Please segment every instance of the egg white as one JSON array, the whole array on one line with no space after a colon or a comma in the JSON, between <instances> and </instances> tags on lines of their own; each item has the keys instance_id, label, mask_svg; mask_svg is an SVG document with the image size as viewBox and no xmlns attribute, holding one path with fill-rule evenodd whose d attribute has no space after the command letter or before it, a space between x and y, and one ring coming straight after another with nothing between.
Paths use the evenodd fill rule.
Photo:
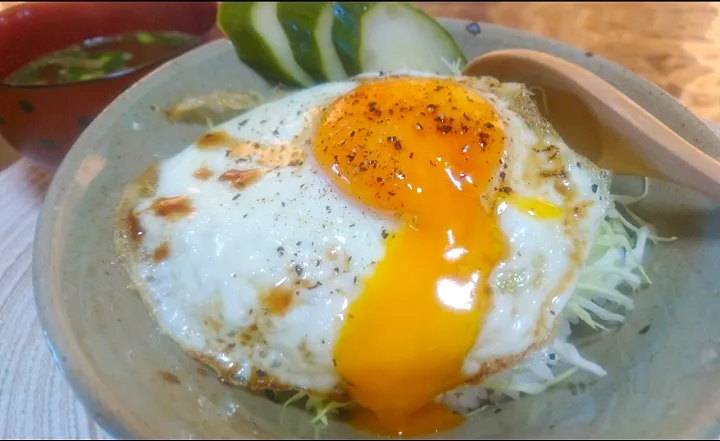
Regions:
<instances>
[{"instance_id":1,"label":"egg white","mask_svg":"<svg viewBox=\"0 0 720 441\"><path fill-rule=\"evenodd\" d=\"M255 164L231 159L224 149L202 150L194 144L159 164L156 194L136 202L135 211L145 232L139 256L148 256L163 242L169 243L169 257L157 265L152 259L139 257L131 264L144 298L162 329L186 351L193 353L242 384L259 370L282 385L319 392L331 392L339 380L331 357L348 305L362 293L362 280L371 276L375 265L385 255L383 233L398 230L399 224L351 201L332 188L311 158L298 167L279 168L241 191L215 178L228 169L252 168ZM573 266L580 266L588 251L579 252L580 261L571 257L579 244L590 244L608 207L607 177L587 161L572 152L552 130L538 124L531 109L519 108L514 98L530 99L522 86L475 78L465 83L492 105L505 124L505 182L515 193L561 205L569 203L550 182L526 182L525 176L538 162L532 158L543 145L556 145L567 175L565 180L576 189L573 202L586 201L583 218L569 229L562 219L539 219L506 203L497 206L500 227L508 243L508 257L488 275L492 289L491 309L474 346L466 358L462 372L473 377L498 360L521 356L552 332L555 314L559 314L574 286ZM240 141L256 142L269 147L290 142L309 150L304 140L322 108L357 85L353 80L316 86L263 105L213 129ZM303 278L315 287L297 287L297 295L285 316L266 314L260 296L275 285L295 283ZM195 213L174 223L144 210L158 197L170 197L188 195ZM213 171L216 176L203 182L192 175L203 166ZM252 332L251 344L238 344L238 336ZM571 273L566 289L554 289ZM332 249L338 257L329 259Z\"/></svg>"}]
</instances>

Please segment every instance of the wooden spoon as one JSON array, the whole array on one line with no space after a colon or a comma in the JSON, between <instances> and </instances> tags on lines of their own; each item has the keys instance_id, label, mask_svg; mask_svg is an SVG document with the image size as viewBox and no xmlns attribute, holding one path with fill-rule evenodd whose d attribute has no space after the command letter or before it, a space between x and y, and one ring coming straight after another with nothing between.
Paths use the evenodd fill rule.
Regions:
<instances>
[{"instance_id":1,"label":"wooden spoon","mask_svg":"<svg viewBox=\"0 0 720 441\"><path fill-rule=\"evenodd\" d=\"M542 99L538 104L544 115L569 146L602 168L608 169L619 175L632 175L659 178L695 190L715 200L720 200L720 162L693 146L604 80L584 68L556 57L536 51L520 49L510 49L489 52L474 59L466 65L463 75L490 76L504 82L522 82L534 92L539 85L544 93L534 93L534 99ZM720 149L720 137L716 142Z\"/></svg>"}]
</instances>

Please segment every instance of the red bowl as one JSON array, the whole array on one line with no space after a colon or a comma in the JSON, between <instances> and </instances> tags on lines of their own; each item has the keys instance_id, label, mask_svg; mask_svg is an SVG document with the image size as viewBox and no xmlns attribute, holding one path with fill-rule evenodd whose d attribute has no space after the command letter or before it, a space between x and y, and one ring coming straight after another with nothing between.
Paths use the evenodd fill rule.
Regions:
<instances>
[{"instance_id":1,"label":"red bowl","mask_svg":"<svg viewBox=\"0 0 720 441\"><path fill-rule=\"evenodd\" d=\"M1 82L16 70L41 56L91 38L142 30L153 31L178 31L204 37L202 43L221 37L215 25L217 9L217 2L40 2L19 4L0 13L0 132L21 155L32 158L52 169L57 167L67 151L91 120L127 88L168 59L136 69L123 75L76 83L44 86L10 86Z\"/></svg>"}]
</instances>

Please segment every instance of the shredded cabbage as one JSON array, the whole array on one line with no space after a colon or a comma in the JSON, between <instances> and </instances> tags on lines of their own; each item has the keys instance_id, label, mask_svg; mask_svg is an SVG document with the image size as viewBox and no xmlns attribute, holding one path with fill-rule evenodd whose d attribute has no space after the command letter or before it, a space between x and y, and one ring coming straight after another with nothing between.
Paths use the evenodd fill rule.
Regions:
<instances>
[{"instance_id":1,"label":"shredded cabbage","mask_svg":"<svg viewBox=\"0 0 720 441\"><path fill-rule=\"evenodd\" d=\"M444 58L441 58L441 61L448 67L451 72L452 76L462 76L462 71L461 67L463 63L461 59L457 59L452 62L449 61Z\"/></svg>"}]
</instances>

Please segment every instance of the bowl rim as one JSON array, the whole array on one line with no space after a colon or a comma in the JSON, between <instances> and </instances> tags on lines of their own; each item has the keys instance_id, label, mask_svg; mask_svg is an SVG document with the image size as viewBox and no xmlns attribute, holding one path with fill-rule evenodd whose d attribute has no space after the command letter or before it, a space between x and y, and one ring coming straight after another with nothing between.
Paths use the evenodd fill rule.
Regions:
<instances>
[{"instance_id":1,"label":"bowl rim","mask_svg":"<svg viewBox=\"0 0 720 441\"><path fill-rule=\"evenodd\" d=\"M55 362L77 397L93 420L111 436L120 439L138 439L147 434L122 415L122 409L117 409L112 403L113 392L102 382L72 330L67 315L57 312L57 306L62 304L62 292L53 286L48 275L53 269L53 261L57 266L61 256L55 257L53 251L54 232L58 223L56 213L60 201L68 196L63 194L65 182L69 182L82 167L84 155L92 151L92 141L101 128L114 122L120 108L129 108L155 87L173 77L172 72L183 65L196 66L201 60L211 58L224 52L231 43L224 38L197 47L161 65L131 86L102 111L76 141L60 164L47 191L37 222L33 246L32 276L37 314L44 336ZM465 27L477 22L482 28L515 35L524 39L550 44L570 53L581 55L588 54L584 50L553 39L495 24L453 18L435 17L441 24ZM674 100L681 107L694 116L687 108L662 89L642 76L606 59L601 58L605 66L628 73L641 83ZM717 133L708 126L708 122L696 116L707 130ZM713 435L712 439L720 439L720 433Z\"/></svg>"}]
</instances>

